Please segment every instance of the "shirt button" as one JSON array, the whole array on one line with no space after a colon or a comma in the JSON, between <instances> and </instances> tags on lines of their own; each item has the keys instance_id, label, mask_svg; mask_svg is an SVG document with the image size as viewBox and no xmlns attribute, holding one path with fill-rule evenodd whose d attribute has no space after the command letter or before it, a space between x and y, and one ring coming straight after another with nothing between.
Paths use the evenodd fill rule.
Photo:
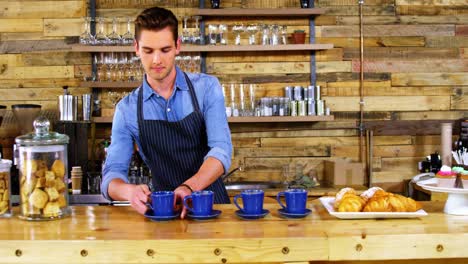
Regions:
<instances>
[{"instance_id":1,"label":"shirt button","mask_svg":"<svg viewBox=\"0 0 468 264\"><path fill-rule=\"evenodd\" d=\"M167 112L170 112L172 110L169 108L167 108Z\"/></svg>"}]
</instances>

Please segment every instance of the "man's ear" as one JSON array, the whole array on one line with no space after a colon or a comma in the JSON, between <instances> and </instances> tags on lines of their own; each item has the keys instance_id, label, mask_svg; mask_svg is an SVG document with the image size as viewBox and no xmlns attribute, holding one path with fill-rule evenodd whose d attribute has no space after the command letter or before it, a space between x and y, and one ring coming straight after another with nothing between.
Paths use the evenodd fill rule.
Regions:
<instances>
[{"instance_id":1,"label":"man's ear","mask_svg":"<svg viewBox=\"0 0 468 264\"><path fill-rule=\"evenodd\" d=\"M176 42L176 55L179 55L181 46L181 39L179 36Z\"/></svg>"},{"instance_id":2,"label":"man's ear","mask_svg":"<svg viewBox=\"0 0 468 264\"><path fill-rule=\"evenodd\" d=\"M136 55L139 56L139 47L138 42L135 38L134 42L134 46Z\"/></svg>"}]
</instances>

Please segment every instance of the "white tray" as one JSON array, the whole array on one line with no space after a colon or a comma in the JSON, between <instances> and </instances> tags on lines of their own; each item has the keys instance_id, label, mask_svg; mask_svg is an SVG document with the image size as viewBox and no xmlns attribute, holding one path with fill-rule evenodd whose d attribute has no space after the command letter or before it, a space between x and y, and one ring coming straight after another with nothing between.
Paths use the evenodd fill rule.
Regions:
<instances>
[{"instance_id":1,"label":"white tray","mask_svg":"<svg viewBox=\"0 0 468 264\"><path fill-rule=\"evenodd\" d=\"M415 218L429 215L422 209L415 212L335 212L333 204L334 206L335 197L322 197L318 198L330 214L338 218L343 219L371 219L394 218Z\"/></svg>"}]
</instances>

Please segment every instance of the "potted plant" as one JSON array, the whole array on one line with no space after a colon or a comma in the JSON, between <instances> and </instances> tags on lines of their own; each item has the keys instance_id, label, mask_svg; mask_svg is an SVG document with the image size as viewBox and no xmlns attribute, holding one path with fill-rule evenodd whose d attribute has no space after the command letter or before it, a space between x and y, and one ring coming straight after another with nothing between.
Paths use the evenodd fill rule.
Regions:
<instances>
[{"instance_id":1,"label":"potted plant","mask_svg":"<svg viewBox=\"0 0 468 264\"><path fill-rule=\"evenodd\" d=\"M293 40L295 44L304 44L305 42L305 40L306 34L304 30L295 30L292 35L293 36Z\"/></svg>"}]
</instances>

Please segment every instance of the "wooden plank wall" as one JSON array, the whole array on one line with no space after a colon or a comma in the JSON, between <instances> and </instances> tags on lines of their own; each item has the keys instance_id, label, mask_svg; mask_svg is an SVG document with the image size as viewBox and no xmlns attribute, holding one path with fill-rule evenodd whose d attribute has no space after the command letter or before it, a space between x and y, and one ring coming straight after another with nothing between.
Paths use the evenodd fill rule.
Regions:
<instances>
[{"instance_id":1,"label":"wooden plank wall","mask_svg":"<svg viewBox=\"0 0 468 264\"><path fill-rule=\"evenodd\" d=\"M462 118L468 118L468 0L366 0L364 5L365 41L364 69L365 121L451 120L455 122ZM359 114L359 21L357 0L316 0L314 5L326 9L326 14L316 18L317 43L334 43L335 49L317 52L317 70L318 84L322 86L323 96L337 121L301 124L231 124L234 147L233 168L242 166L243 170L234 174L233 178L243 180L283 180L283 170L286 165L293 176L297 170L323 178L323 161L341 157L359 159L358 133L356 126ZM0 6L0 104L9 106L18 103L40 103L45 110L55 111L57 95L62 94L62 85L70 85L72 94L90 93L90 88L79 87L79 80L90 71L90 54L62 51L70 37L78 36L81 31L81 18L87 14L87 2L82 0L52 0L48 1L28 0L15 1L1 0ZM281 96L283 87L289 85L309 85L309 52L291 52L256 52L207 54L207 72L218 76L223 83L237 82L258 83L258 96ZM410 178L417 173L416 163L439 148L440 142L437 127L425 130L402 127L401 134L388 135L376 133L374 140L373 174L375 183L393 191L402 191L402 181ZM197 1L161 1L151 0L131 1L97 0L99 16L135 16L142 8L158 4L171 8L179 17L192 13ZM260 23L287 25L289 33L296 29L305 29L308 35L308 20L303 18L238 17L234 18L208 18L205 23L247 24ZM299 0L222 0L222 8L259 7L270 8L299 7ZM17 132L15 128L4 124L0 130L0 143L4 146L6 156L11 157L10 147ZM97 135L100 139L110 137L110 125L98 125ZM104 89L101 99L104 108L111 108ZM55 51L32 53L23 51L42 50L57 46ZM10 112L5 120L12 120Z\"/></svg>"}]
</instances>

